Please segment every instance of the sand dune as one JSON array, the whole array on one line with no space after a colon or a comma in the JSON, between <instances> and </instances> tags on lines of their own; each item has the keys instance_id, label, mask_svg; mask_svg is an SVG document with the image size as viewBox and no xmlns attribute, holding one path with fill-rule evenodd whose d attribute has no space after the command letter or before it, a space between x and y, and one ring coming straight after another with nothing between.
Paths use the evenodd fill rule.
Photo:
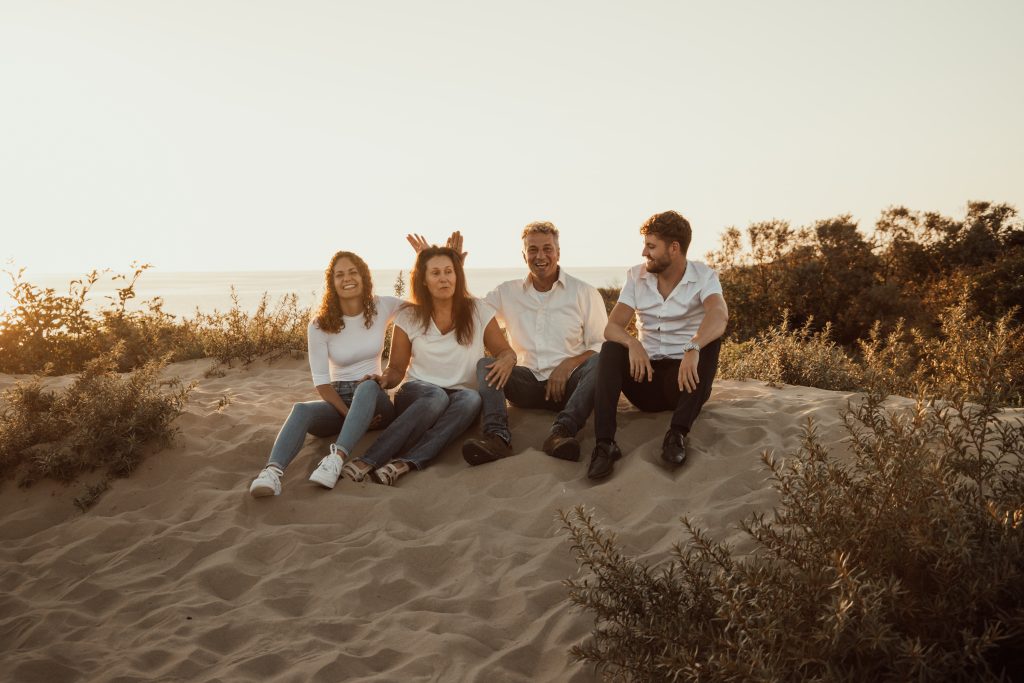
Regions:
<instances>
[{"instance_id":1,"label":"sand dune","mask_svg":"<svg viewBox=\"0 0 1024 683\"><path fill-rule=\"evenodd\" d=\"M561 581L577 572L555 512L583 503L617 531L626 550L656 561L683 535L677 519L684 513L741 552L750 546L734 525L752 511L770 511L774 498L759 458L762 449L795 452L805 419L813 417L826 444L839 444L843 436L838 411L851 395L801 387L772 388L759 382L719 381L692 435L689 463L674 472L662 468L656 459L669 414L643 414L621 404L619 443L626 454L612 478L596 485L585 479L585 464L553 460L539 450L553 415L512 409L515 458L468 469L454 444L431 467L403 478L395 488L342 480L332 492L305 481L330 441L310 438L285 477L282 497L255 500L246 493L293 401L313 398L305 361L292 360L231 370L223 378L203 378L208 360L177 364L169 372L201 382L177 424L181 431L175 447L152 456L130 479L116 481L95 508L83 515L70 502L79 491L46 482L24 492L6 481L0 496L0 649L4 679L19 681L341 681L591 681L593 668L570 663L567 648L587 637L593 618L569 607ZM580 434L586 454L594 445L592 424Z\"/></svg>"}]
</instances>

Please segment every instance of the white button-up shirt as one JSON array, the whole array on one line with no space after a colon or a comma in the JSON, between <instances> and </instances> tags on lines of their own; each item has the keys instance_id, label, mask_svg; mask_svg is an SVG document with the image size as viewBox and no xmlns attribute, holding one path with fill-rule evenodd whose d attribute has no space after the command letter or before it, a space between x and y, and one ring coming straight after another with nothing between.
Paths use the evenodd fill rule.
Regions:
<instances>
[{"instance_id":1,"label":"white button-up shirt","mask_svg":"<svg viewBox=\"0 0 1024 683\"><path fill-rule=\"evenodd\" d=\"M657 274L648 273L643 263L628 270L626 283L620 293L618 301L637 311L638 338L651 359L671 358L680 360L684 354L681 347L695 336L704 317L703 301L709 296L723 293L717 273L704 263L688 260L683 277L668 297L663 298L657 287Z\"/></svg>"},{"instance_id":2,"label":"white button-up shirt","mask_svg":"<svg viewBox=\"0 0 1024 683\"><path fill-rule=\"evenodd\" d=\"M485 297L485 301L496 309L498 318L508 332L510 345L516 353L518 364L530 369L538 380L547 380L554 369L565 359L577 356L589 350L599 352L604 339L603 334L607 321L607 314L600 293L592 286L567 274L563 268L559 268L559 277L548 292L537 292L529 276L521 280L512 280L502 283Z\"/></svg>"}]
</instances>

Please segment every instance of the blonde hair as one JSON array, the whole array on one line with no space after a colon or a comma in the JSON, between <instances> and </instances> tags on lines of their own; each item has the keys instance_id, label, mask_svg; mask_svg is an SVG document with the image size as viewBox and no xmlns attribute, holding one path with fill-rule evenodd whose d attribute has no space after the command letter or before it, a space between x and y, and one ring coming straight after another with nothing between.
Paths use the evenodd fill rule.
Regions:
<instances>
[{"instance_id":1,"label":"blonde hair","mask_svg":"<svg viewBox=\"0 0 1024 683\"><path fill-rule=\"evenodd\" d=\"M532 222L525 226L522 233L521 239L525 239L529 234L548 234L552 235L557 243L559 238L559 232L552 222L545 221L540 221L536 222Z\"/></svg>"}]
</instances>

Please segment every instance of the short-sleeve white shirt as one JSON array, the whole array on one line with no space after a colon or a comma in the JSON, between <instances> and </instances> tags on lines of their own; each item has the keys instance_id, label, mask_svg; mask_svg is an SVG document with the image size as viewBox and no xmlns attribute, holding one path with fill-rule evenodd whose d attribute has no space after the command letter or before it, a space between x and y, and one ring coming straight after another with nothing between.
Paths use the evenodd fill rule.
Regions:
<instances>
[{"instance_id":1,"label":"short-sleeve white shirt","mask_svg":"<svg viewBox=\"0 0 1024 683\"><path fill-rule=\"evenodd\" d=\"M645 264L635 266L627 272L627 280L620 293L618 301L634 309L637 313L638 338L651 359L671 358L680 360L684 354L681 347L695 336L704 317L703 303L708 296L723 293L717 273L704 263L688 260L683 277L668 297L663 299L657 287L657 275L647 272Z\"/></svg>"},{"instance_id":2,"label":"short-sleeve white shirt","mask_svg":"<svg viewBox=\"0 0 1024 683\"><path fill-rule=\"evenodd\" d=\"M407 378L428 382L447 389L462 388L473 389L477 388L476 369L477 362L485 355L484 332L487 325L494 317L494 309L480 299L474 299L474 327L472 337L468 345L459 344L454 330L442 335L431 319L425 329L418 319L412 306L404 308L395 317L395 325L403 330L411 340L412 356Z\"/></svg>"},{"instance_id":3,"label":"short-sleeve white shirt","mask_svg":"<svg viewBox=\"0 0 1024 683\"><path fill-rule=\"evenodd\" d=\"M567 358L577 356L587 351L600 352L608 316L600 293L592 286L567 274L564 269L559 268L559 277L548 292L539 292L534 288L530 277L504 282L487 295L485 301L495 309L499 320L508 332L510 344L517 355L518 364L530 369L538 380L547 380L557 365Z\"/></svg>"},{"instance_id":4,"label":"short-sleeve white shirt","mask_svg":"<svg viewBox=\"0 0 1024 683\"><path fill-rule=\"evenodd\" d=\"M402 299L389 296L376 296L377 313L370 328L366 328L363 313L353 316L343 316L345 326L337 334L322 331L311 319L307 329L308 358L314 386L318 386L337 381L356 381L367 375L381 373L381 359L387 326L393 319L400 306L404 303Z\"/></svg>"}]
</instances>

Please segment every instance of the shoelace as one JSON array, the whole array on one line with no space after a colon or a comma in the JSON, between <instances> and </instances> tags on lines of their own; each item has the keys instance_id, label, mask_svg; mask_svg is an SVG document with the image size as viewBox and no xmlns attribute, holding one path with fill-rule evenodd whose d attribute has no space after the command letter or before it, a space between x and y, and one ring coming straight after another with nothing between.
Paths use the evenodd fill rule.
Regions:
<instances>
[{"instance_id":1,"label":"shoelace","mask_svg":"<svg viewBox=\"0 0 1024 683\"><path fill-rule=\"evenodd\" d=\"M330 454L321 463L330 468L334 474L340 473L342 467L344 463L344 458L343 453L339 451L336 444L330 444ZM342 460L341 464L332 458L330 458L335 455Z\"/></svg>"}]
</instances>

